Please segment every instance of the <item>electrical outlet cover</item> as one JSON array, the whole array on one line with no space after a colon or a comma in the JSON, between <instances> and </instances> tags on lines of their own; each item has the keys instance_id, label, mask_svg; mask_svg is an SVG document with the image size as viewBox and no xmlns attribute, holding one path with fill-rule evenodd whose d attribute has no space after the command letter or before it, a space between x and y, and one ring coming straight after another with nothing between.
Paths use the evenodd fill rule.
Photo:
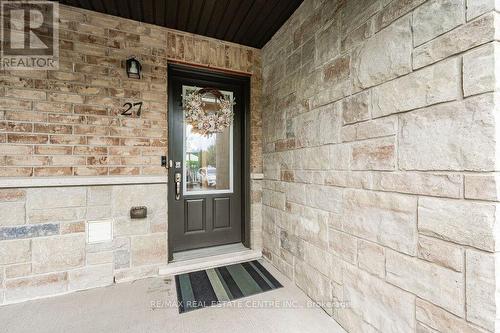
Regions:
<instances>
[{"instance_id":1,"label":"electrical outlet cover","mask_svg":"<svg viewBox=\"0 0 500 333\"><path fill-rule=\"evenodd\" d=\"M113 239L113 219L109 219L105 220L87 221L87 243L90 244L107 242L111 242Z\"/></svg>"}]
</instances>

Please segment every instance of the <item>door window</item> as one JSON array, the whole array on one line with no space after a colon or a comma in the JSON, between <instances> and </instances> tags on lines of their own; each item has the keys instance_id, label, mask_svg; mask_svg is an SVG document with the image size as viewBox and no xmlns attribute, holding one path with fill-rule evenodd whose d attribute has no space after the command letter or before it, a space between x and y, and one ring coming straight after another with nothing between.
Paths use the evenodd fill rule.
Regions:
<instances>
[{"instance_id":1,"label":"door window","mask_svg":"<svg viewBox=\"0 0 500 333\"><path fill-rule=\"evenodd\" d=\"M233 125L224 129L221 133L202 135L193 130L193 126L184 121L183 130L183 145L184 149L183 156L184 173L183 190L184 195L193 195L223 193L233 193ZM206 94L203 98L204 107L207 112L217 111L217 107L216 98ZM182 92L183 96L201 88L197 87L182 85ZM228 91L220 91L232 100L233 96L232 92Z\"/></svg>"}]
</instances>

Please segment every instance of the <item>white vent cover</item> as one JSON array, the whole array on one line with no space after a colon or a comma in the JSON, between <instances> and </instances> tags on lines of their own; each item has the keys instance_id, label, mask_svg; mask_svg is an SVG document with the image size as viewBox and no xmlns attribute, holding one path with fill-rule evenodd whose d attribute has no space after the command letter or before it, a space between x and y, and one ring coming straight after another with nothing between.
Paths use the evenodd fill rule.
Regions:
<instances>
[{"instance_id":1,"label":"white vent cover","mask_svg":"<svg viewBox=\"0 0 500 333\"><path fill-rule=\"evenodd\" d=\"M109 219L105 220L87 221L87 243L91 244L96 243L110 242L113 238L113 219Z\"/></svg>"}]
</instances>

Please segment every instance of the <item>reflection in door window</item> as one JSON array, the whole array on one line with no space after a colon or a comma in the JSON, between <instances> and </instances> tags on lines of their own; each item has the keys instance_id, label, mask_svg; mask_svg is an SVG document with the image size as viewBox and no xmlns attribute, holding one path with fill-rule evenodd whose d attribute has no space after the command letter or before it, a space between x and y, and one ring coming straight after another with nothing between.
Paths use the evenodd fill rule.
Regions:
<instances>
[{"instance_id":1,"label":"reflection in door window","mask_svg":"<svg viewBox=\"0 0 500 333\"><path fill-rule=\"evenodd\" d=\"M203 135L193 131L193 126L184 122L184 194L198 194L206 192L212 193L221 191L226 193L232 191L232 136L233 126L227 127L220 133ZM209 112L217 110L217 106L215 98L208 96L203 98L204 108ZM183 86L183 95L194 89L200 89L196 87ZM225 94L232 98L232 92L222 92Z\"/></svg>"}]
</instances>

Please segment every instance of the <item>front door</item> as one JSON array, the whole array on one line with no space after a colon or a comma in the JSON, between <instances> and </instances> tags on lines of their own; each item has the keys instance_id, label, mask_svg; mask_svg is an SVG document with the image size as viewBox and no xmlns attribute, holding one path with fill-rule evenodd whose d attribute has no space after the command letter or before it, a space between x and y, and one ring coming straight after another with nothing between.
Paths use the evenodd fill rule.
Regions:
<instances>
[{"instance_id":1,"label":"front door","mask_svg":"<svg viewBox=\"0 0 500 333\"><path fill-rule=\"evenodd\" d=\"M170 165L169 174L169 243L170 253L200 248L242 242L244 217L244 165L243 146L245 133L243 124L245 117L244 87L225 77L172 66L169 70L169 160ZM208 130L202 125L207 116L219 116L223 114L222 100L231 101L235 104L231 105L232 121L218 121ZM187 97L195 93L201 103L201 110L196 113L200 118L195 116L187 117L190 111L196 111L196 107L187 108L188 102Z\"/></svg>"}]
</instances>

